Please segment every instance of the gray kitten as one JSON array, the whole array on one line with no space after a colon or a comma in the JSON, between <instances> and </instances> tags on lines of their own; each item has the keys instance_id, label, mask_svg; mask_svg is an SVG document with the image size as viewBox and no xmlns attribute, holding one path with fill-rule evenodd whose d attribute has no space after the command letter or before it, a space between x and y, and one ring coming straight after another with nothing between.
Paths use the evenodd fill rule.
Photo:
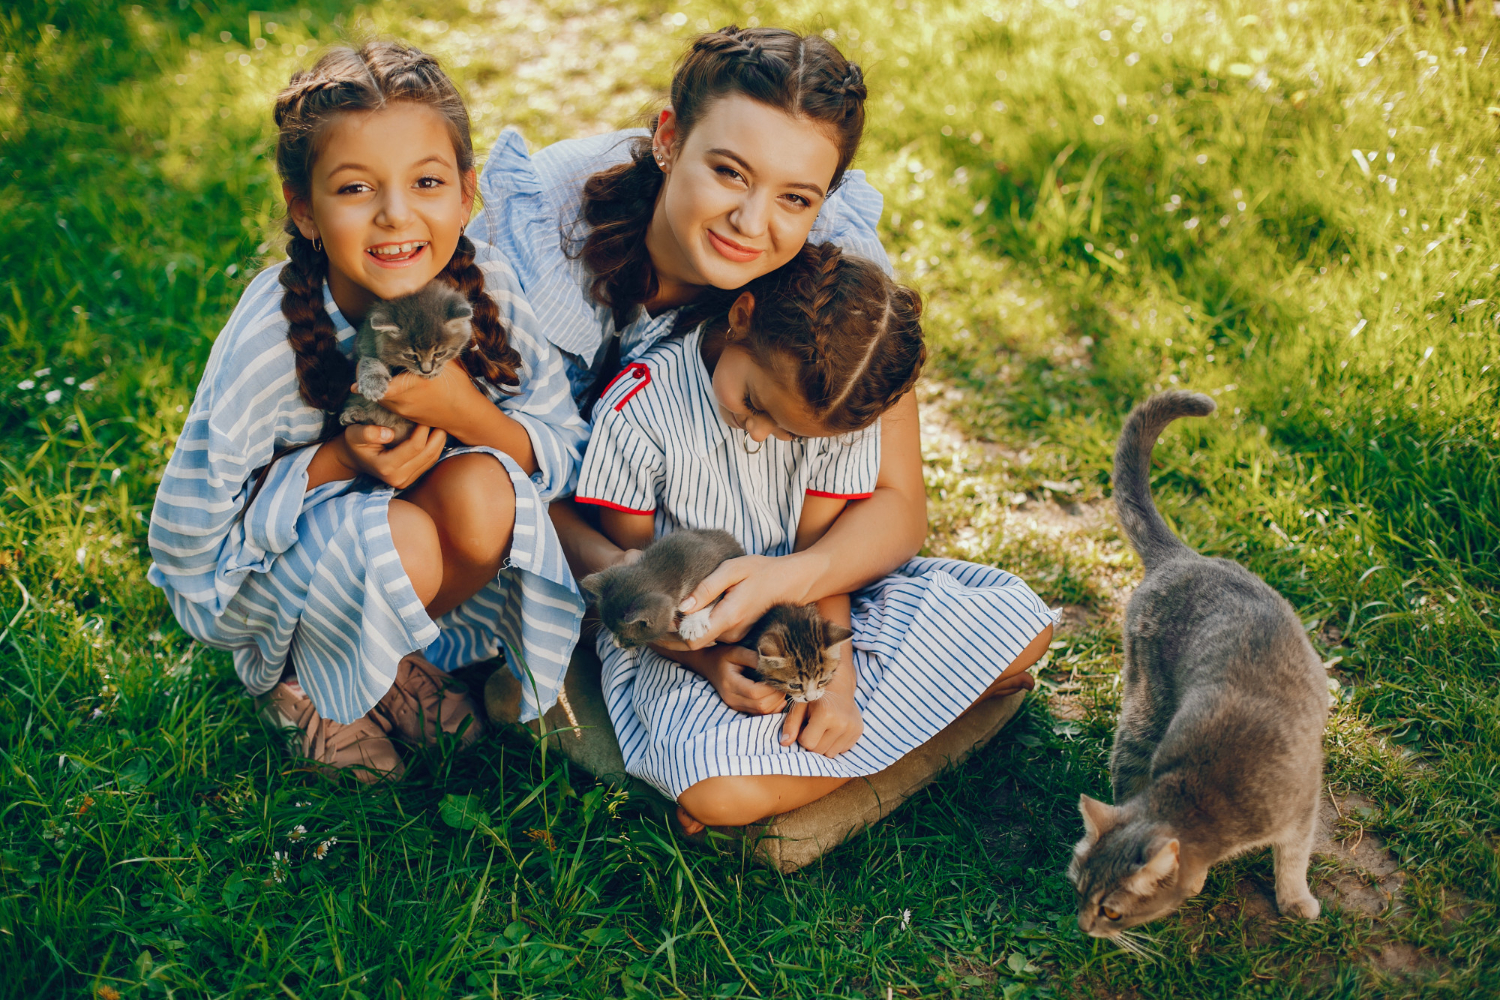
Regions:
<instances>
[{"instance_id":1,"label":"gray kitten","mask_svg":"<svg viewBox=\"0 0 1500 1000\"><path fill-rule=\"evenodd\" d=\"M712 605L683 616L677 606L722 562L745 554L735 537L721 530L683 529L661 537L645 549L640 559L632 564L615 566L584 578L579 586L595 599L604 625L614 634L616 646L625 649L646 645L676 632L688 642L706 634Z\"/></svg>"},{"instance_id":2,"label":"gray kitten","mask_svg":"<svg viewBox=\"0 0 1500 1000\"><path fill-rule=\"evenodd\" d=\"M415 423L382 407L377 402L385 395L394 372L405 369L429 380L441 374L447 362L462 353L472 341L472 306L463 294L442 281L434 281L412 295L375 303L356 335L355 346L357 392L351 394L339 419L342 424L373 424L394 429L393 444L408 437Z\"/></svg>"},{"instance_id":3,"label":"gray kitten","mask_svg":"<svg viewBox=\"0 0 1500 1000\"><path fill-rule=\"evenodd\" d=\"M1234 562L1197 555L1172 533L1150 499L1149 470L1152 447L1166 425L1182 415L1207 416L1216 406L1206 395L1176 391L1157 395L1134 409L1121 433L1114 461L1114 500L1121 525L1146 568L1145 578L1128 603L1124 633L1123 704L1110 761L1115 806L1082 795L1080 804L1086 835L1075 847L1069 874L1078 894L1080 929L1131 946L1121 931L1168 914L1202 889L1209 866L1223 859L1267 844L1274 848L1276 899L1283 915L1314 919L1321 910L1305 879L1316 828L1328 702L1325 673L1291 605L1262 580Z\"/></svg>"},{"instance_id":4,"label":"gray kitten","mask_svg":"<svg viewBox=\"0 0 1500 1000\"><path fill-rule=\"evenodd\" d=\"M814 605L777 604L771 607L739 644L756 651L759 657L757 666L742 671L750 680L763 683L786 694L795 702L811 702L821 699L840 665L840 659L835 651L839 644L852 637L852 631L823 617Z\"/></svg>"}]
</instances>

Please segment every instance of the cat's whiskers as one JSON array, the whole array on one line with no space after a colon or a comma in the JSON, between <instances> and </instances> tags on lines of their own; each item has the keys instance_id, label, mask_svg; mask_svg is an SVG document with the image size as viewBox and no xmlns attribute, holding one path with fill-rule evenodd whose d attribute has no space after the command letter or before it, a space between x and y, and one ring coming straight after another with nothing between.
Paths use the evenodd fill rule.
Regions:
<instances>
[{"instance_id":1,"label":"cat's whiskers","mask_svg":"<svg viewBox=\"0 0 1500 1000\"><path fill-rule=\"evenodd\" d=\"M1145 962L1149 962L1165 957L1155 946L1156 940L1143 932L1132 930L1125 930L1118 933L1109 939L1128 953Z\"/></svg>"}]
</instances>

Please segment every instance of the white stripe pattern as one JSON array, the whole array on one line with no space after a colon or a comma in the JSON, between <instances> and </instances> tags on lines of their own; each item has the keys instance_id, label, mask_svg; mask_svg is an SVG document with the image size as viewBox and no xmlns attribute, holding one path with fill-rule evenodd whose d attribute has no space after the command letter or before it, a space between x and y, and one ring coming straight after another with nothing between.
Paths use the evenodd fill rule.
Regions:
<instances>
[{"instance_id":1,"label":"white stripe pattern","mask_svg":"<svg viewBox=\"0 0 1500 1000\"><path fill-rule=\"evenodd\" d=\"M642 310L623 330L616 331L611 310L594 302L589 288L593 277L581 260L569 258L564 243L580 242L586 230L580 218L583 185L590 175L629 160L629 143L647 130L633 129L555 143L531 155L517 129L505 128L486 160L479 182L485 210L471 224L470 231L499 248L515 266L520 284L552 342L569 355L569 378L576 396L581 397L591 385L607 352L600 349L613 337L621 338L621 364L633 361L674 328L677 312L672 309L652 318ZM807 241L838 243L845 251L867 257L891 274L891 265L876 231L884 198L868 183L862 170L849 170L839 188L824 201Z\"/></svg>"},{"instance_id":2,"label":"white stripe pattern","mask_svg":"<svg viewBox=\"0 0 1500 1000\"><path fill-rule=\"evenodd\" d=\"M451 447L443 459L466 453L489 453L505 466L516 493L515 530L507 566L480 593L438 621L430 620L401 567L386 517L392 490L366 477L307 489L307 468L323 425L322 414L300 399L277 278L282 264L272 266L253 279L213 347L211 357L157 495L148 536L153 558L147 579L163 589L182 626L200 642L232 651L237 672L251 693L264 693L276 684L289 660L321 715L344 724L364 715L388 690L400 657L418 649L445 671L491 657L503 646L511 668L524 683L523 718L532 719L555 703L584 608L546 512L547 501L572 490L587 430L569 394L564 358L541 331L510 266L494 248L479 243L476 259L513 346L522 357L521 384L507 392L480 379L475 382L494 403L526 427L539 469L529 478L511 457L489 448ZM352 352L354 331L339 312L325 286L324 300L342 349ZM252 489L254 471L268 466L258 491Z\"/></svg>"},{"instance_id":3,"label":"white stripe pattern","mask_svg":"<svg viewBox=\"0 0 1500 1000\"><path fill-rule=\"evenodd\" d=\"M878 772L926 741L965 710L1056 616L1020 579L1001 570L947 559L918 558L852 597L856 699L866 728L859 742L834 759L778 743L782 716L753 717L729 709L708 681L650 650L618 650L604 633L598 639L606 700L629 772L675 798L695 783L714 776L775 774L853 778ZM782 555L791 550L806 491L858 496L872 492L878 472L879 427L841 439L767 440L757 455L745 452L745 434L721 420L699 352L700 331L656 345L609 386L595 410L594 439L580 473L577 499L639 512L654 511L656 536L684 527L728 529L751 554Z\"/></svg>"}]
</instances>

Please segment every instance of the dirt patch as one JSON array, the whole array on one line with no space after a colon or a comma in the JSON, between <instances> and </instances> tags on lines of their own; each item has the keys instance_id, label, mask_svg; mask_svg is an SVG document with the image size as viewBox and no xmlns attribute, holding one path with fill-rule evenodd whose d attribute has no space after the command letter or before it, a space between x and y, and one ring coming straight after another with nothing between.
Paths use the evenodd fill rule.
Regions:
<instances>
[{"instance_id":1,"label":"dirt patch","mask_svg":"<svg viewBox=\"0 0 1500 1000\"><path fill-rule=\"evenodd\" d=\"M1400 862L1379 836L1367 828L1378 816L1378 809L1373 801L1356 793L1337 795L1325 792L1320 810L1320 831L1314 853L1325 862L1333 862L1337 871L1315 881L1314 892L1323 903L1374 917L1385 918L1406 907L1405 885L1407 877L1400 869Z\"/></svg>"}]
</instances>

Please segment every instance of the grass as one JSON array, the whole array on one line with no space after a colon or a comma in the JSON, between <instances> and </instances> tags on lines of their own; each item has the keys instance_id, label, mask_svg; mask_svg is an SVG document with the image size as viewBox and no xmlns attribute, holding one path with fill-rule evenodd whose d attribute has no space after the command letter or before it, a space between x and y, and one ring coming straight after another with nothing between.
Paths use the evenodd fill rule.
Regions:
<instances>
[{"instance_id":1,"label":"grass","mask_svg":"<svg viewBox=\"0 0 1500 1000\"><path fill-rule=\"evenodd\" d=\"M26 0L0 11L0 420L0 613L7 666L0 703L0 992L12 996L571 997L607 996L964 997L1471 997L1500 993L1500 685L1497 680L1497 208L1498 24L1480 5L1301 3L793 3L384 2L353 10L319 0L273 14L236 2L129 6ZM1008 566L1070 611L1037 697L995 744L865 836L791 878L688 849L625 798L508 736L458 756L419 755L399 788L366 790L313 777L258 728L224 655L191 643L145 580L144 518L213 337L248 278L270 255L280 207L268 156L270 95L321 44L374 31L407 37L441 55L469 96L481 149L513 122L536 144L618 125L660 91L683 41L698 29L749 19L828 30L868 68L874 96L861 164L885 195L887 244L929 301L932 549ZM1183 913L1150 928L1163 959L1148 964L1077 935L1064 870L1079 791L1102 794L1116 695L1118 604L1140 572L1103 511L1113 436L1133 400L1175 384L1215 393L1219 415L1172 430L1158 448L1158 499L1192 545L1247 562L1295 602L1341 685L1327 741L1330 794L1368 799L1337 832L1382 837L1406 874L1402 905L1380 918L1334 909L1312 926L1256 918L1243 890L1270 875L1264 852L1222 866Z\"/></svg>"}]
</instances>

